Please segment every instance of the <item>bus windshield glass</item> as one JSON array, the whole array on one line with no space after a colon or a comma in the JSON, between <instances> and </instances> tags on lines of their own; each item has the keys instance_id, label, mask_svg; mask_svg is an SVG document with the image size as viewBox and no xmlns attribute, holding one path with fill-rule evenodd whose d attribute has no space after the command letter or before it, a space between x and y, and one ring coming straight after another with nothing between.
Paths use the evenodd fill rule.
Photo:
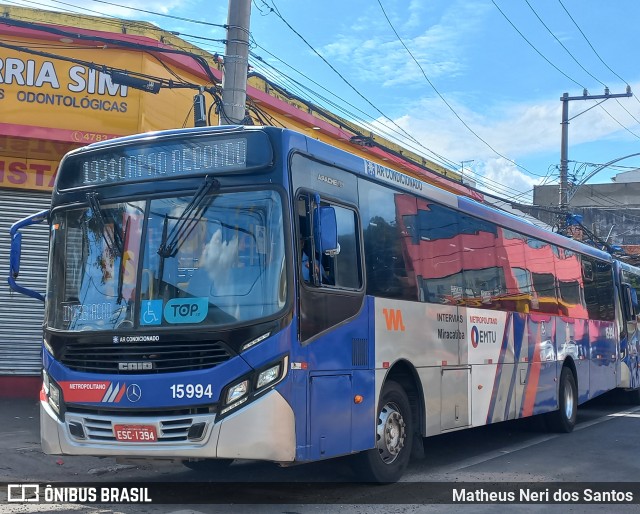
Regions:
<instances>
[{"instance_id":1,"label":"bus windshield glass","mask_svg":"<svg viewBox=\"0 0 640 514\"><path fill-rule=\"evenodd\" d=\"M251 322L277 313L285 306L287 286L285 268L282 201L276 191L247 191L212 194L198 201L198 208L194 209L194 195L153 199L148 201L116 203L90 203L90 207L57 212L53 217L46 323L49 328L72 331L95 331L119 329L191 326L206 327ZM162 251L170 240L172 252Z\"/></svg>"}]
</instances>

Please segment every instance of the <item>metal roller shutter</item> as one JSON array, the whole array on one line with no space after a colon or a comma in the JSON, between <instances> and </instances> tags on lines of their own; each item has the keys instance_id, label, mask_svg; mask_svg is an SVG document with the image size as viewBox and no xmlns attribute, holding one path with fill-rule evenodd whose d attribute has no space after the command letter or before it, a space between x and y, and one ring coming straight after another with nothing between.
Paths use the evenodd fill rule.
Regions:
<instances>
[{"instance_id":1,"label":"metal roller shutter","mask_svg":"<svg viewBox=\"0 0 640 514\"><path fill-rule=\"evenodd\" d=\"M13 291L8 287L9 257L10 246L9 229L14 222L36 212L50 207L51 193L4 189L0 189L0 375L18 375L31 376L40 374L41 361L42 327L44 311L44 303ZM49 230L47 223L23 228L22 251L19 284L43 293L46 287L46 274L48 255Z\"/></svg>"}]
</instances>

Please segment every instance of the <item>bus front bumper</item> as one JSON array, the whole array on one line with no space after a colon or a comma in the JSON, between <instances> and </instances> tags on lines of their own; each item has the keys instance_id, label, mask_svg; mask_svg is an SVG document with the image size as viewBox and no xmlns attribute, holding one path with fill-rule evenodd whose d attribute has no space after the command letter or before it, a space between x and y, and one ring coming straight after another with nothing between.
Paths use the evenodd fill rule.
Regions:
<instances>
[{"instance_id":1,"label":"bus front bumper","mask_svg":"<svg viewBox=\"0 0 640 514\"><path fill-rule=\"evenodd\" d=\"M162 417L158 416L97 415L86 413L66 413L64 421L60 420L45 400L40 402L41 443L44 453L58 455L119 456L164 459L218 458L264 460L279 462L292 462L295 457L296 440L294 414L290 406L277 390L272 390L243 408L216 423L215 414L200 414ZM158 437L157 442L123 442L115 440L113 429L115 424L153 426ZM197 440L189 439L189 428L198 424L204 424L204 428Z\"/></svg>"}]
</instances>

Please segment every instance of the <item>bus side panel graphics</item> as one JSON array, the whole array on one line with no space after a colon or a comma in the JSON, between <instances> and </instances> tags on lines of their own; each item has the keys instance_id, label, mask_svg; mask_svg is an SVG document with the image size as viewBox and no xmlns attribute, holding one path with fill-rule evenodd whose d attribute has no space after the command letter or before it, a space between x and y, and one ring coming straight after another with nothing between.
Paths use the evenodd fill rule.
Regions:
<instances>
[{"instance_id":1,"label":"bus side panel graphics","mask_svg":"<svg viewBox=\"0 0 640 514\"><path fill-rule=\"evenodd\" d=\"M463 352L462 343L465 339L465 322L462 310L455 306L439 305L378 298L375 301L375 367L379 370L400 359L405 359L416 367L431 366L445 366L460 365L462 361L461 355ZM378 390L382 384L376 384Z\"/></svg>"},{"instance_id":2,"label":"bus side panel graphics","mask_svg":"<svg viewBox=\"0 0 640 514\"><path fill-rule=\"evenodd\" d=\"M521 372L520 383L522 394L522 399L519 417L525 417L554 410L557 405L557 392L556 379L558 375L555 344L555 318L549 315L541 314L529 314L527 319L528 345L527 352L521 355L521 360L525 360L528 364L526 373Z\"/></svg>"},{"instance_id":3,"label":"bus side panel graphics","mask_svg":"<svg viewBox=\"0 0 640 514\"><path fill-rule=\"evenodd\" d=\"M590 380L590 399L616 387L616 368L617 358L616 330L613 322L590 320L589 325Z\"/></svg>"},{"instance_id":4,"label":"bus side panel graphics","mask_svg":"<svg viewBox=\"0 0 640 514\"><path fill-rule=\"evenodd\" d=\"M508 316L507 323L503 336L499 362L496 367L495 377L492 391L492 395L486 419L487 424L515 418L516 413L515 406L515 401L513 401L513 394L517 372L517 367L515 343L515 335L517 331L516 323L520 318L511 312ZM511 358L506 360L507 350L511 350Z\"/></svg>"},{"instance_id":5,"label":"bus side panel graphics","mask_svg":"<svg viewBox=\"0 0 640 514\"><path fill-rule=\"evenodd\" d=\"M377 298L374 301L375 353L376 381L375 386L377 401L389 367L399 360L404 360L412 364L416 370L424 392L426 423L425 435L439 434L442 429L442 403L459 412L450 419L467 424L470 417L469 389L470 383L468 377L467 352L465 344L466 332L466 322L464 316L464 309L449 305L441 305ZM457 406L451 406L451 402L443 394L443 379L452 387L459 386L454 392L459 402ZM444 377L442 373L443 367L458 366ZM458 371L462 366L466 370L465 374ZM464 378L464 381L456 382L456 378Z\"/></svg>"},{"instance_id":6,"label":"bus side panel graphics","mask_svg":"<svg viewBox=\"0 0 640 514\"><path fill-rule=\"evenodd\" d=\"M588 400L590 391L589 385L590 381L589 346L589 339L588 324L587 320L574 318L558 317L556 320L556 344L557 358L559 365L558 374L561 370L560 366L568 359L571 359L575 367L577 376L578 396L578 403L581 404Z\"/></svg>"},{"instance_id":7,"label":"bus side panel graphics","mask_svg":"<svg viewBox=\"0 0 640 514\"><path fill-rule=\"evenodd\" d=\"M505 420L504 415L509 416L508 409L508 395L512 377L515 371L512 317L509 313L471 308L467 308L465 318L466 322L468 362L472 367L471 403L472 407L472 426L478 426L485 425L495 415L494 421Z\"/></svg>"}]
</instances>

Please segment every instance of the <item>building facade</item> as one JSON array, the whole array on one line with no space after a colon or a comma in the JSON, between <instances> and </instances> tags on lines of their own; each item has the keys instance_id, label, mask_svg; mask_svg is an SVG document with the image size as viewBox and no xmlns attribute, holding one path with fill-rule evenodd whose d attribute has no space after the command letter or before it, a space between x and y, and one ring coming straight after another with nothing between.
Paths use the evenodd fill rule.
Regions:
<instances>
[{"instance_id":1,"label":"building facade","mask_svg":"<svg viewBox=\"0 0 640 514\"><path fill-rule=\"evenodd\" d=\"M570 192L569 209L571 213L582 216L582 224L600 239L610 244L621 245L629 254L636 254L638 245L640 245L640 171L635 170L616 175L610 183L590 184L582 185ZM554 215L546 212L544 208L557 208L559 204L559 194L557 185L534 186L533 202L534 208L539 207L538 217L551 225L556 221Z\"/></svg>"}]
</instances>

